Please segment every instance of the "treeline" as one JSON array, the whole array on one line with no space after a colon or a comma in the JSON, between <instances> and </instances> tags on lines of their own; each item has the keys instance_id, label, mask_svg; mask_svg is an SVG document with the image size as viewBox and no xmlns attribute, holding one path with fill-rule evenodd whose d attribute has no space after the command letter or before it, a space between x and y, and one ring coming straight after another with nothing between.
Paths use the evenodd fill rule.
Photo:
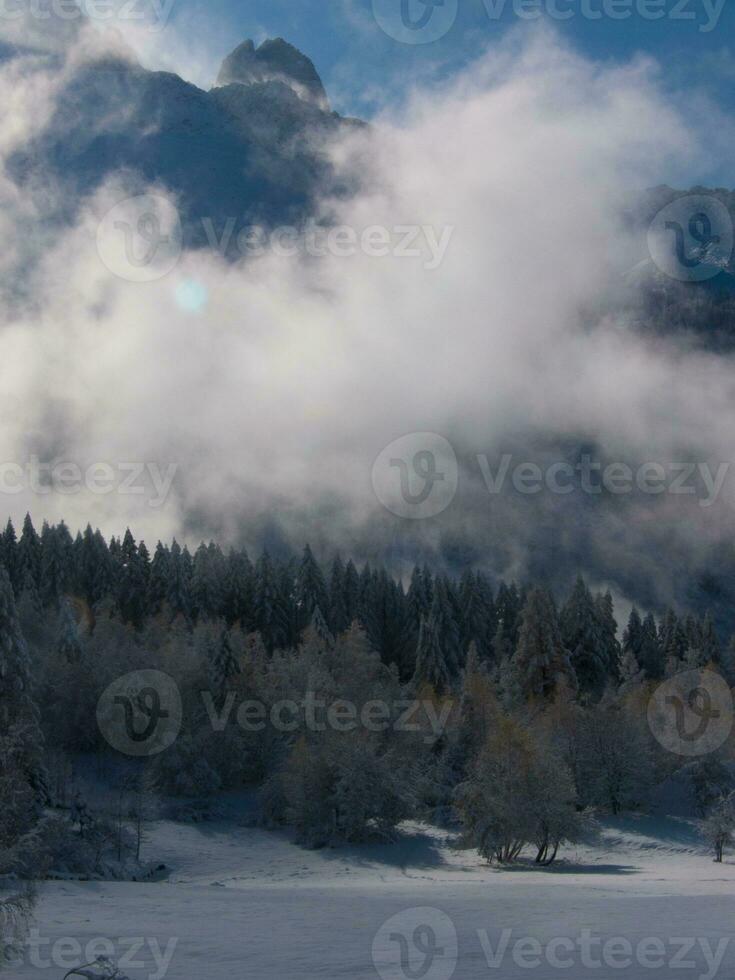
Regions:
<instances>
[{"instance_id":1,"label":"treeline","mask_svg":"<svg viewBox=\"0 0 735 980\"><path fill-rule=\"evenodd\" d=\"M647 704L660 679L691 667L710 666L732 683L731 647L723 651L710 618L631 614L620 642L610 594L594 594L581 578L561 605L546 588L502 583L496 587L480 572L468 571L456 580L417 567L406 587L383 571L336 558L324 569L307 546L299 559L283 561L203 544L193 555L175 543L150 551L130 533L109 542L89 528L74 539L63 524L36 532L28 517L19 537L10 523L0 541L0 877L37 878L52 870L72 874L128 873L138 860L145 818L178 800L195 801L205 809L222 789L257 788L264 822L292 826L309 845L390 835L408 817L461 822L469 840L489 859L510 863L531 844L539 864L553 860L563 843L580 837L591 807L615 812L645 806L654 788L681 767L681 760L659 746L647 724ZM128 758L115 749L98 716L101 695L118 679L146 669L163 672L176 684L184 711L175 744L152 757ZM691 775L705 809L729 792L728 771L710 758ZM85 777L83 762L91 759L112 778L114 805L99 802ZM306 704L340 705L335 721L309 718ZM256 705L260 726L241 723L240 705Z\"/></svg>"},{"instance_id":2,"label":"treeline","mask_svg":"<svg viewBox=\"0 0 735 980\"><path fill-rule=\"evenodd\" d=\"M502 583L497 588L482 572L467 570L457 581L417 566L407 588L382 569L335 558L323 569L307 545L300 559L279 561L264 553L253 563L245 550L224 551L214 543L200 545L193 555L174 541L170 547L159 542L152 553L128 531L123 538L107 540L90 526L73 538L65 524L44 525L39 535L27 515L19 537L11 521L0 535L0 562L5 566L23 619L31 622L46 610L57 611L66 596L82 606L85 619L92 627L100 608L139 632L152 618L192 627L201 622L221 622L226 628L259 634L268 653L297 648L308 625L326 639L337 637L357 621L364 630L370 644L385 664L395 664L403 681L415 676L443 692L457 680L471 645L475 644L481 662L503 671L509 691L517 686L519 696L546 695L560 676L583 695L600 696L607 685L642 670L646 679L659 679L685 663L696 666L715 661L728 674L733 663L732 645L723 651L711 617L678 616L668 609L657 623L651 613L643 619L634 608L620 645L610 594L593 595L581 578L560 608L548 590Z\"/></svg>"}]
</instances>

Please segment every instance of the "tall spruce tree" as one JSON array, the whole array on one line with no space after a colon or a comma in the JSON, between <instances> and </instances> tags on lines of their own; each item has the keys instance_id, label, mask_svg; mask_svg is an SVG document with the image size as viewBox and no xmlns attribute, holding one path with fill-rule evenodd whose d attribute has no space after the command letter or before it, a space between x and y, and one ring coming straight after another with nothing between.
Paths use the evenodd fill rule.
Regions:
<instances>
[{"instance_id":1,"label":"tall spruce tree","mask_svg":"<svg viewBox=\"0 0 735 980\"><path fill-rule=\"evenodd\" d=\"M550 594L545 589L535 588L528 593L521 616L518 644L514 656L517 679L525 699L550 697L563 681L569 690L575 690L576 682L568 651L564 646L555 605Z\"/></svg>"},{"instance_id":2,"label":"tall spruce tree","mask_svg":"<svg viewBox=\"0 0 735 980\"><path fill-rule=\"evenodd\" d=\"M640 665L648 679L655 680L663 678L665 669L665 663L654 616L650 612L643 621L641 629L640 650L637 658Z\"/></svg>"},{"instance_id":3,"label":"tall spruce tree","mask_svg":"<svg viewBox=\"0 0 735 980\"><path fill-rule=\"evenodd\" d=\"M17 538L15 529L12 520L9 518L3 536L3 562L8 573L15 595L19 594L21 583L19 577L19 567L17 551Z\"/></svg>"},{"instance_id":4,"label":"tall spruce tree","mask_svg":"<svg viewBox=\"0 0 735 980\"><path fill-rule=\"evenodd\" d=\"M30 514L27 513L24 520L22 532L17 549L17 580L22 588L28 587L31 580L38 590L40 584L41 570L41 541L34 527Z\"/></svg>"},{"instance_id":5,"label":"tall spruce tree","mask_svg":"<svg viewBox=\"0 0 735 980\"><path fill-rule=\"evenodd\" d=\"M61 660L71 664L78 664L82 658L82 646L77 623L71 604L68 599L63 599L60 606L59 624L57 638L57 652Z\"/></svg>"},{"instance_id":6,"label":"tall spruce tree","mask_svg":"<svg viewBox=\"0 0 735 980\"><path fill-rule=\"evenodd\" d=\"M564 645L571 653L571 661L575 671L581 691L599 698L605 689L608 677L608 655L597 609L592 594L580 575L561 615L562 638Z\"/></svg>"},{"instance_id":7,"label":"tall spruce tree","mask_svg":"<svg viewBox=\"0 0 735 980\"><path fill-rule=\"evenodd\" d=\"M178 543L174 538L171 548L168 564L168 577L166 593L166 600L174 616L181 615L188 623L192 617L192 607L190 589L191 570L186 558L188 554L185 548L183 551Z\"/></svg>"},{"instance_id":8,"label":"tall spruce tree","mask_svg":"<svg viewBox=\"0 0 735 980\"><path fill-rule=\"evenodd\" d=\"M335 635L339 635L349 628L350 622L345 593L345 584L346 572L345 567L339 555L337 555L332 562L329 587L329 621Z\"/></svg>"},{"instance_id":9,"label":"tall spruce tree","mask_svg":"<svg viewBox=\"0 0 735 980\"><path fill-rule=\"evenodd\" d=\"M117 604L123 621L130 623L138 629L142 627L147 612L149 567L147 549L141 553L129 528L127 530L121 545L118 561L119 565L117 577Z\"/></svg>"},{"instance_id":10,"label":"tall spruce tree","mask_svg":"<svg viewBox=\"0 0 735 980\"><path fill-rule=\"evenodd\" d=\"M423 620L420 626L419 637L413 681L417 688L428 683L439 695L444 693L451 687L451 677L449 667L442 646L439 624L432 611L428 617Z\"/></svg>"},{"instance_id":11,"label":"tall spruce tree","mask_svg":"<svg viewBox=\"0 0 735 980\"><path fill-rule=\"evenodd\" d=\"M620 665L622 650L617 637L617 623L614 613L614 604L610 591L599 595L594 599L599 622L603 654L606 673L610 682L616 685L620 679Z\"/></svg>"},{"instance_id":12,"label":"tall spruce tree","mask_svg":"<svg viewBox=\"0 0 735 980\"><path fill-rule=\"evenodd\" d=\"M150 571L148 583L148 607L151 614L156 615L160 612L163 604L167 598L169 575L170 552L162 543L158 541L150 567Z\"/></svg>"},{"instance_id":13,"label":"tall spruce tree","mask_svg":"<svg viewBox=\"0 0 735 980\"><path fill-rule=\"evenodd\" d=\"M329 595L322 569L316 560L308 543L304 549L298 571L296 587L296 595L300 613L301 627L305 626L311 622L317 609L322 620L326 623L329 615L330 607Z\"/></svg>"},{"instance_id":14,"label":"tall spruce tree","mask_svg":"<svg viewBox=\"0 0 735 980\"><path fill-rule=\"evenodd\" d=\"M269 654L278 648L282 649L286 646L290 631L289 616L280 585L279 577L267 550L261 556L256 565L255 604L255 623Z\"/></svg>"},{"instance_id":15,"label":"tall spruce tree","mask_svg":"<svg viewBox=\"0 0 735 980\"><path fill-rule=\"evenodd\" d=\"M240 666L233 652L229 632L226 628L221 631L212 651L209 668L214 692L221 701L226 691L227 686L231 679L240 673Z\"/></svg>"},{"instance_id":16,"label":"tall spruce tree","mask_svg":"<svg viewBox=\"0 0 735 980\"><path fill-rule=\"evenodd\" d=\"M39 799L44 801L48 796L48 782L43 762L44 745L39 720L39 712L34 698L29 653L21 632L11 583L5 567L0 567L0 738L12 738L18 747L21 768Z\"/></svg>"}]
</instances>

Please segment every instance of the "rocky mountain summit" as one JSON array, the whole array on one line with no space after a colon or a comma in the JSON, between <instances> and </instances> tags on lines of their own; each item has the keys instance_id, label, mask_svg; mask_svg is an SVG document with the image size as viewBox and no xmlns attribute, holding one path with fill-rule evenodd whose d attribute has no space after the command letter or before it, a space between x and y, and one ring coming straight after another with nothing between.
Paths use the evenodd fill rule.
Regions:
<instances>
[{"instance_id":1,"label":"rocky mountain summit","mask_svg":"<svg viewBox=\"0 0 735 980\"><path fill-rule=\"evenodd\" d=\"M350 190L340 185L328 152L330 141L361 124L331 111L324 88L312 62L289 43L277 38L258 47L248 40L224 60L215 86L206 92L172 73L145 70L134 58L116 54L83 63L71 76L56 101L56 108L41 133L9 159L8 171L17 184L45 188L52 203L47 212L49 224L73 221L81 203L113 174L123 174L128 185L166 187L177 199L188 247L211 245L204 231L204 220L218 231L234 219L240 224L297 224L313 213L320 195L338 196Z\"/></svg>"}]
</instances>

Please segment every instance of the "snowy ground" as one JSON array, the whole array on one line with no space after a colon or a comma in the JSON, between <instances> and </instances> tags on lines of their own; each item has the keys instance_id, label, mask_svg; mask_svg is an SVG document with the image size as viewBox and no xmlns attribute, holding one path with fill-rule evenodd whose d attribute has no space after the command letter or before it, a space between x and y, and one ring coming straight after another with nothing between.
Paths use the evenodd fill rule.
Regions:
<instances>
[{"instance_id":1,"label":"snowy ground","mask_svg":"<svg viewBox=\"0 0 735 980\"><path fill-rule=\"evenodd\" d=\"M131 980L308 980L327 977L414 980L538 977L732 977L735 971L735 940L729 941L735 917L735 864L715 865L685 821L642 818L607 822L597 844L570 849L555 869L499 871L488 868L473 851L457 851L445 831L410 825L399 845L305 851L284 836L228 821L195 825L160 822L150 832L147 855L168 865L168 879L154 883L51 882L43 886L36 923L41 943L31 961L10 971L15 980L57 980L88 951L92 958L112 943Z\"/></svg>"}]
</instances>

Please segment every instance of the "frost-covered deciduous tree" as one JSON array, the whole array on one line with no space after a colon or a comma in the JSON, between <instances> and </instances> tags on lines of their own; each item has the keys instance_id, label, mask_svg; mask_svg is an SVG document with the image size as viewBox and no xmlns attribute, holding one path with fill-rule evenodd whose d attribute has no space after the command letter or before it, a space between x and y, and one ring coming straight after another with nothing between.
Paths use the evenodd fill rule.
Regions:
<instances>
[{"instance_id":1,"label":"frost-covered deciduous tree","mask_svg":"<svg viewBox=\"0 0 735 980\"><path fill-rule=\"evenodd\" d=\"M622 703L610 700L593 707L584 713L579 733L579 768L578 787L584 802L609 809L613 814L643 805L653 784L653 772L649 743L638 719L628 712Z\"/></svg>"},{"instance_id":2,"label":"frost-covered deciduous tree","mask_svg":"<svg viewBox=\"0 0 735 980\"><path fill-rule=\"evenodd\" d=\"M512 863L529 843L536 847L536 863L552 864L564 843L578 840L584 829L586 819L577 812L577 797L571 772L553 746L543 745L530 732L507 715L500 719L477 758L468 778L457 790L456 799L458 808L469 836L483 856L500 864Z\"/></svg>"},{"instance_id":3,"label":"frost-covered deciduous tree","mask_svg":"<svg viewBox=\"0 0 735 980\"><path fill-rule=\"evenodd\" d=\"M705 839L714 851L716 863L722 863L725 849L732 844L735 831L735 797L731 793L716 805L708 817L704 820L702 828Z\"/></svg>"},{"instance_id":4,"label":"frost-covered deciduous tree","mask_svg":"<svg viewBox=\"0 0 735 980\"><path fill-rule=\"evenodd\" d=\"M703 818L714 804L726 797L733 791L733 775L729 767L724 764L722 760L715 755L708 755L692 764L689 774L695 806L699 816Z\"/></svg>"},{"instance_id":5,"label":"frost-covered deciduous tree","mask_svg":"<svg viewBox=\"0 0 735 980\"><path fill-rule=\"evenodd\" d=\"M536 755L532 771L530 808L533 816L534 830L533 842L537 848L536 862L545 865L553 864L562 845L579 841L589 821L577 808L577 795L572 773L553 746L537 744Z\"/></svg>"}]
</instances>

